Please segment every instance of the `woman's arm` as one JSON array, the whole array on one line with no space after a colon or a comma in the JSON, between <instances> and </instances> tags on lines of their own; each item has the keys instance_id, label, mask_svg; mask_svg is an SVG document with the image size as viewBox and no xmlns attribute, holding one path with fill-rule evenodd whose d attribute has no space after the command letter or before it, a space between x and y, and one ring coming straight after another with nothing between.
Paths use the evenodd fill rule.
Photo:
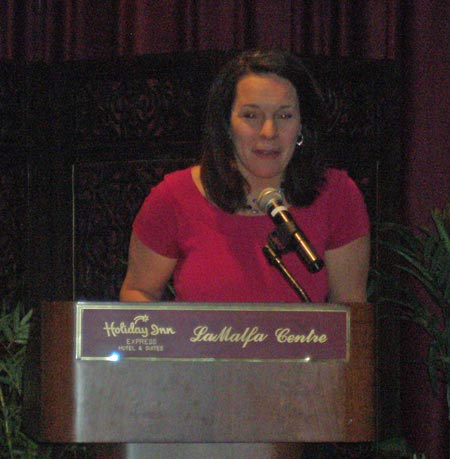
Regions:
<instances>
[{"instance_id":1,"label":"woman's arm","mask_svg":"<svg viewBox=\"0 0 450 459\"><path fill-rule=\"evenodd\" d=\"M138 302L159 301L168 282L176 266L177 260L175 259L162 256L150 249L141 242L133 232L130 242L127 273L120 292L120 300L128 302Z\"/></svg>"},{"instance_id":2,"label":"woman's arm","mask_svg":"<svg viewBox=\"0 0 450 459\"><path fill-rule=\"evenodd\" d=\"M368 235L357 239L348 244L336 249L330 250L325 252L325 263L328 270L329 292L329 301L334 303L351 302L367 302L367 281L369 269L370 257L370 236Z\"/></svg>"}]
</instances>

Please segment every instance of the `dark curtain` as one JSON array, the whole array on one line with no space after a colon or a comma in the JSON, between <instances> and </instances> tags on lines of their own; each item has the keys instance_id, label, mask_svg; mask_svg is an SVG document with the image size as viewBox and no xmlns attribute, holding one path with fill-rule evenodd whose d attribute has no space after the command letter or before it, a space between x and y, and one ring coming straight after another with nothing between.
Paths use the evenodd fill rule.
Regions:
<instances>
[{"instance_id":1,"label":"dark curtain","mask_svg":"<svg viewBox=\"0 0 450 459\"><path fill-rule=\"evenodd\" d=\"M62 61L84 59L108 59L118 55L117 48L118 1L112 0L3 0L0 3L0 60L44 61L48 63Z\"/></svg>"},{"instance_id":2,"label":"dark curtain","mask_svg":"<svg viewBox=\"0 0 450 459\"><path fill-rule=\"evenodd\" d=\"M302 54L314 54L369 57L376 59L394 59L398 56L397 30L399 0L344 0L337 2L333 0L230 0L226 1L204 0L3 0L0 4L0 59L52 62L79 59L108 59L114 57L169 52L214 49L237 49L259 46L284 48Z\"/></svg>"},{"instance_id":3,"label":"dark curtain","mask_svg":"<svg viewBox=\"0 0 450 459\"><path fill-rule=\"evenodd\" d=\"M194 1L138 2L134 0L122 0L119 10L119 46L121 54L138 54L150 52L199 49L225 49L257 46L285 48L298 53L348 55L355 55L376 58L395 58L396 1L288 1L284 0L258 1L239 0L219 2L207 0ZM136 22L136 16L142 19ZM155 22L155 18L163 19Z\"/></svg>"},{"instance_id":4,"label":"dark curtain","mask_svg":"<svg viewBox=\"0 0 450 459\"><path fill-rule=\"evenodd\" d=\"M405 176L406 217L413 223L425 223L430 209L447 203L450 186L449 96L449 53L450 7L448 0L408 1L404 0L115 0L0 0L0 60L56 62L87 59L108 60L124 56L212 49L222 50L239 49L257 46L278 47L305 55L325 55L397 60L403 64L405 105L403 132L403 143L407 170ZM405 371L404 418L410 441L431 459L445 458L448 439L444 393L435 398L430 392L427 374L408 365ZM405 355L423 357L426 339L414 330L405 340Z\"/></svg>"},{"instance_id":5,"label":"dark curtain","mask_svg":"<svg viewBox=\"0 0 450 459\"><path fill-rule=\"evenodd\" d=\"M430 225L430 209L443 206L449 202L450 180L450 42L449 38L450 22L450 1L426 1L404 2L409 7L402 16L401 56L403 64L405 113L403 127L403 148L406 160L405 182L405 218L416 225ZM449 433L446 429L448 415L444 383L438 387L438 395L433 395L429 388L429 377L426 367L420 364L427 358L429 338L420 330L412 327L405 331L402 345L403 359L402 377L403 419L405 429L418 447L433 459L449 457L445 449L448 445Z\"/></svg>"}]
</instances>

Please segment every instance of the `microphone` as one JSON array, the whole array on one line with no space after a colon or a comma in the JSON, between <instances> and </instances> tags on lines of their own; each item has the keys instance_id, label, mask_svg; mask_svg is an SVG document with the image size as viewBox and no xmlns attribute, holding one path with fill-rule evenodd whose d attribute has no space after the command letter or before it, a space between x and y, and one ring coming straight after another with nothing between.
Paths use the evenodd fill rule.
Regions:
<instances>
[{"instance_id":1,"label":"microphone","mask_svg":"<svg viewBox=\"0 0 450 459\"><path fill-rule=\"evenodd\" d=\"M297 225L287 208L283 204L283 199L280 191L273 188L266 188L260 192L256 202L260 210L270 216L272 220L277 226L277 231L283 238L287 242L286 246L289 246L294 249L305 264L309 272L315 273L321 270L324 265L323 260L319 258L314 249L306 237Z\"/></svg>"}]
</instances>

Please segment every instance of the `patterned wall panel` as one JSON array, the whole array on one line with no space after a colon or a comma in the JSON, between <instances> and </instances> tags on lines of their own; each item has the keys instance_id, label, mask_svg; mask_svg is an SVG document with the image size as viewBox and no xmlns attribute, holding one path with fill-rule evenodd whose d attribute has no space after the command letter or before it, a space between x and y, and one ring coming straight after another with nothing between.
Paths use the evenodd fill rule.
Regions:
<instances>
[{"instance_id":1,"label":"patterned wall panel","mask_svg":"<svg viewBox=\"0 0 450 459\"><path fill-rule=\"evenodd\" d=\"M153 185L157 184L166 173L188 166L193 161L186 158L167 158L167 159L120 162L101 162L80 164L75 167L74 181L75 263L75 290L77 299L94 300L117 300L119 290L125 274L129 240L133 220L140 206Z\"/></svg>"},{"instance_id":2,"label":"patterned wall panel","mask_svg":"<svg viewBox=\"0 0 450 459\"><path fill-rule=\"evenodd\" d=\"M193 97L192 88L175 86L172 80L155 78L127 81L89 82L81 87L74 101L75 117L75 137L77 142L136 140L165 137L166 138L183 138L189 134L186 127L193 124L197 99Z\"/></svg>"},{"instance_id":3,"label":"patterned wall panel","mask_svg":"<svg viewBox=\"0 0 450 459\"><path fill-rule=\"evenodd\" d=\"M29 254L28 235L28 220L27 167L19 163L18 165L0 169L0 178L0 298L1 304L9 310L18 303L26 300L25 291L25 285L27 269L27 258Z\"/></svg>"},{"instance_id":4,"label":"patterned wall panel","mask_svg":"<svg viewBox=\"0 0 450 459\"><path fill-rule=\"evenodd\" d=\"M20 122L22 111L18 99L17 88L11 86L11 82L5 81L0 82L0 139L3 143L18 141L21 124Z\"/></svg>"},{"instance_id":5,"label":"patterned wall panel","mask_svg":"<svg viewBox=\"0 0 450 459\"><path fill-rule=\"evenodd\" d=\"M13 78L17 71L16 66L12 65L4 65L0 67L0 144L7 145L12 145L19 144L24 133L24 121L27 115L25 105L26 97L24 91L24 81L20 77ZM4 152L0 154L0 158L3 156Z\"/></svg>"},{"instance_id":6,"label":"patterned wall panel","mask_svg":"<svg viewBox=\"0 0 450 459\"><path fill-rule=\"evenodd\" d=\"M196 53L192 54L154 56L120 62L98 63L84 63L52 69L51 77L55 102L61 123L60 140L61 144L86 145L141 141L151 141L157 139L175 141L198 140L200 125L199 118L203 112L206 93L213 74L219 64L222 54L215 55Z\"/></svg>"},{"instance_id":7,"label":"patterned wall panel","mask_svg":"<svg viewBox=\"0 0 450 459\"><path fill-rule=\"evenodd\" d=\"M376 224L383 220L395 220L399 215L402 204L404 164L401 151L400 128L402 98L399 66L394 62L368 61L349 59L330 60L309 58L307 63L317 77L324 92L328 108L328 133L327 156L329 163L338 165L348 170L358 183L365 194L371 217L371 221Z\"/></svg>"}]
</instances>

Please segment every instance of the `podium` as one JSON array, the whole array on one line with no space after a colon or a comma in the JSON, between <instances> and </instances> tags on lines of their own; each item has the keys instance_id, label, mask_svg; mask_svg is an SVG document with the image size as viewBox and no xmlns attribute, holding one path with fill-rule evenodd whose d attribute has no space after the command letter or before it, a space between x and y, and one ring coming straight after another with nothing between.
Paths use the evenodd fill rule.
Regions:
<instances>
[{"instance_id":1,"label":"podium","mask_svg":"<svg viewBox=\"0 0 450 459\"><path fill-rule=\"evenodd\" d=\"M80 310L103 308L103 314L136 309L137 303L100 303L58 302L42 304L38 325L30 338L29 357L25 378L24 422L30 435L39 442L109 444L110 451L102 457L133 458L138 456L124 452L127 444L152 444L160 452L166 444L169 449L188 449L196 445L240 444L244 445L313 442L363 442L375 440L374 331L373 306L366 304L332 305L308 305L306 311L317 311L318 317L331 311L345 312L347 318L346 357L340 358L242 357L238 354L233 357L164 356L155 358L149 355L101 359L89 355L96 350L96 336L88 337L93 344L85 357L80 343L88 340L80 320ZM292 308L302 311L305 305L284 305L258 305L262 321L270 311L270 321ZM200 311L215 309L214 305L192 305L192 310L180 304L184 314L181 324ZM238 314L241 308L235 305L221 305L220 310L227 315L226 322ZM167 303L151 303L150 316L155 316L159 307L167 313ZM256 340L247 347L241 339L241 349L257 348ZM139 334L140 329L133 326L126 332ZM139 303L139 308L145 308L148 303ZM91 316L84 315L87 326ZM172 452L170 457L183 457ZM175 312L169 310L170 316L176 317ZM176 302L169 307L177 309ZM119 321L115 330L119 333Z\"/></svg>"}]
</instances>

